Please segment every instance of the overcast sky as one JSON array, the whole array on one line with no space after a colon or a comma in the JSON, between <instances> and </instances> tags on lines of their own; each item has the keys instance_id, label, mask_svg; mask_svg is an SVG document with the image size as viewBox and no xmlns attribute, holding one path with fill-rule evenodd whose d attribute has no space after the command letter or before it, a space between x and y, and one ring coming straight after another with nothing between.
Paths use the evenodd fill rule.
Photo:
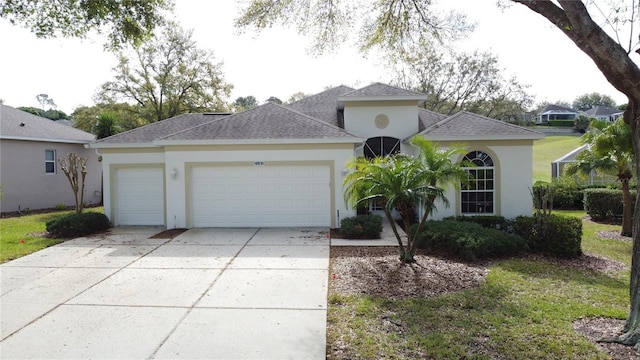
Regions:
<instances>
[{"instance_id":1,"label":"overcast sky","mask_svg":"<svg viewBox=\"0 0 640 360\"><path fill-rule=\"evenodd\" d=\"M308 54L309 39L299 35L292 29L273 28L258 34L251 32L238 35L232 21L239 14L234 1L226 0L208 1L176 0L175 17L184 28L192 29L199 47L213 50L218 61L224 62L223 70L226 81L235 86L229 102L240 96L252 95L262 102L272 95L286 101L294 92L316 93L328 86L346 85L355 87L364 86L376 81L390 82L391 76L373 55L366 59L347 44L335 52L316 57ZM530 91L536 98L536 102L564 100L570 102L577 96L589 92L600 92L611 96L619 103L627 102L625 97L610 85L589 58L558 30L549 25L543 18L520 5L514 5L504 11L495 6L495 0L458 0L452 2L440 0L447 6L451 3L467 13L470 19L477 22L476 31L466 40L455 45L466 52L477 49L490 50L498 55L506 77L515 75L521 83L531 85ZM115 56L103 50L103 39L38 39L28 31L0 19L0 31L3 41L3 53L0 57L0 98L9 106L39 106L35 98L37 94L46 93L54 100L60 110L70 113L79 105L93 105L92 98L100 85L113 77L112 69L116 64Z\"/></svg>"}]
</instances>

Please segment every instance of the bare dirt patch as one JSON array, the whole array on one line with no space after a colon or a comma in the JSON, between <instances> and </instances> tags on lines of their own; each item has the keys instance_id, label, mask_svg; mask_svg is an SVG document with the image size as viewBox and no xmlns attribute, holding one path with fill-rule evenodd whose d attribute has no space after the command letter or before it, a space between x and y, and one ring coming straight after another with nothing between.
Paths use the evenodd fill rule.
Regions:
<instances>
[{"instance_id":1,"label":"bare dirt patch","mask_svg":"<svg viewBox=\"0 0 640 360\"><path fill-rule=\"evenodd\" d=\"M635 351L632 347L619 344L598 342L601 338L616 336L620 334L625 322L625 320L597 317L595 318L586 318L577 321L573 324L575 331L583 335L593 342L602 350L609 354L612 359L640 359L640 352Z\"/></svg>"},{"instance_id":2,"label":"bare dirt patch","mask_svg":"<svg viewBox=\"0 0 640 360\"><path fill-rule=\"evenodd\" d=\"M417 262L413 264L402 264L398 258L398 251L396 247L331 247L331 263L330 286L333 292L344 295L353 294L364 294L383 297L395 300L412 297L432 297L455 291L478 287L482 284L488 271L485 264L469 264L427 256L416 255Z\"/></svg>"}]
</instances>

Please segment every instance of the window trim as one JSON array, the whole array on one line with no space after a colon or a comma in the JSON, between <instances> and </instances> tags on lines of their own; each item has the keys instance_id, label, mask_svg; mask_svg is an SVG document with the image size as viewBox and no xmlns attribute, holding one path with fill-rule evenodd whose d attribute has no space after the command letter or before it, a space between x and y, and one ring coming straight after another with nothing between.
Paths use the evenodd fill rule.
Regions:
<instances>
[{"instance_id":1,"label":"window trim","mask_svg":"<svg viewBox=\"0 0 640 360\"><path fill-rule=\"evenodd\" d=\"M45 174L48 175L54 175L57 173L56 158L56 150L52 149L45 149ZM53 165L53 171L49 172L47 166L50 163L54 164ZM51 160L50 161L47 157L47 153L48 155L50 151L53 155L53 159Z\"/></svg>"},{"instance_id":2,"label":"window trim","mask_svg":"<svg viewBox=\"0 0 640 360\"><path fill-rule=\"evenodd\" d=\"M465 160L473 163L478 164L475 160L479 160L484 164L486 164L485 160L490 160L490 166L486 166L464 167L463 169L468 173L472 170L476 171L481 170L485 172L490 169L493 175L490 179L485 176L481 181L491 181L492 186L490 190L486 189L478 189L477 185L475 189L465 189L464 185L460 187L460 198L459 202L460 208L460 214L473 216L474 215L497 215L497 205L496 173L496 163L492 155L484 151L476 150L468 152L463 158L463 162ZM465 212L463 204L463 194L478 193L487 193L491 192L491 200L492 212ZM478 180L472 179L472 183ZM476 205L479 200L475 200Z\"/></svg>"}]
</instances>

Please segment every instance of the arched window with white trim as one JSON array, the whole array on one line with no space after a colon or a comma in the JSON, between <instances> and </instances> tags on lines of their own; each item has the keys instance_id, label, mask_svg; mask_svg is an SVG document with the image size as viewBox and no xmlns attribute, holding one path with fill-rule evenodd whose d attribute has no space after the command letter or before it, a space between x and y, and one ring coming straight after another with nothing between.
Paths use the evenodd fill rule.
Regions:
<instances>
[{"instance_id":1,"label":"arched window with white trim","mask_svg":"<svg viewBox=\"0 0 640 360\"><path fill-rule=\"evenodd\" d=\"M368 159L374 158L380 156L386 156L395 154L400 151L400 140L396 138L390 137L374 137L368 139L365 144L364 151L364 156Z\"/></svg>"},{"instance_id":2,"label":"arched window with white trim","mask_svg":"<svg viewBox=\"0 0 640 360\"><path fill-rule=\"evenodd\" d=\"M469 175L469 182L461 185L461 210L462 214L495 214L495 170L493 160L489 154L481 151L473 151L464 156L464 161L472 163L476 166L465 168Z\"/></svg>"}]
</instances>

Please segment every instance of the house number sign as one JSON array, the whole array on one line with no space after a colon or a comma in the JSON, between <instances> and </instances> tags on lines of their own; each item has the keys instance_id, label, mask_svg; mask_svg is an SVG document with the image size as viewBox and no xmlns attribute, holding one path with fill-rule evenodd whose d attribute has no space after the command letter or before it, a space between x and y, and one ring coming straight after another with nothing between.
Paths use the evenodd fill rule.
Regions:
<instances>
[{"instance_id":1,"label":"house number sign","mask_svg":"<svg viewBox=\"0 0 640 360\"><path fill-rule=\"evenodd\" d=\"M254 161L254 166L264 166L265 164L265 162L263 161Z\"/></svg>"}]
</instances>

